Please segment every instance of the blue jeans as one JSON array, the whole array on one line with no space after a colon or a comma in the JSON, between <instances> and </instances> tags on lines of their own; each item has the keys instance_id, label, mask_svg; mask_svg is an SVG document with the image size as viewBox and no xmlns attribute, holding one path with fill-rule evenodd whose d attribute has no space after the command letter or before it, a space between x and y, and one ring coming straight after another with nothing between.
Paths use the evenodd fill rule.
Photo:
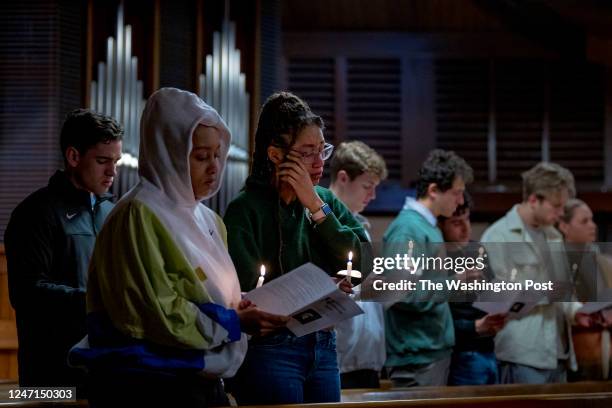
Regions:
<instances>
[{"instance_id":1,"label":"blue jeans","mask_svg":"<svg viewBox=\"0 0 612 408\"><path fill-rule=\"evenodd\" d=\"M430 363L416 364L410 364L402 366L389 367L389 377L392 382L394 388L401 388L419 386L442 386L447 385L451 361L451 357L447 356Z\"/></svg>"},{"instance_id":2,"label":"blue jeans","mask_svg":"<svg viewBox=\"0 0 612 408\"><path fill-rule=\"evenodd\" d=\"M289 332L250 340L246 359L235 377L233 394L239 405L264 404L288 404L334 402L340 402L340 379L336 353L335 333L331 331L321 331L297 338Z\"/></svg>"},{"instance_id":3,"label":"blue jeans","mask_svg":"<svg viewBox=\"0 0 612 408\"><path fill-rule=\"evenodd\" d=\"M567 378L566 361L560 359L556 369L540 369L520 364L500 361L499 363L501 379L501 383L506 384L537 384L560 383L567 383Z\"/></svg>"},{"instance_id":4,"label":"blue jeans","mask_svg":"<svg viewBox=\"0 0 612 408\"><path fill-rule=\"evenodd\" d=\"M499 377L496 357L494 352L463 351L458 351L453 353L448 381L449 385L476 385L495 384L499 383Z\"/></svg>"}]
</instances>

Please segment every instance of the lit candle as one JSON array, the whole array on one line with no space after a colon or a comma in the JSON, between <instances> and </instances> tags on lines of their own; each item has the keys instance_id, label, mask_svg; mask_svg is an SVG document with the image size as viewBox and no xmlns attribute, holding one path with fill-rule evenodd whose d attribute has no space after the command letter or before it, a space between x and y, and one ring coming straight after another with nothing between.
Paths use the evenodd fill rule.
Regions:
<instances>
[{"instance_id":1,"label":"lit candle","mask_svg":"<svg viewBox=\"0 0 612 408\"><path fill-rule=\"evenodd\" d=\"M264 265L261 265L260 272L260 276L258 279L256 286L256 288L258 288L262 286L264 282L266 270Z\"/></svg>"},{"instance_id":2,"label":"lit candle","mask_svg":"<svg viewBox=\"0 0 612 408\"><path fill-rule=\"evenodd\" d=\"M352 260L353 254L351 250L348 255L347 270L347 279L348 283L351 283L352 273Z\"/></svg>"}]
</instances>

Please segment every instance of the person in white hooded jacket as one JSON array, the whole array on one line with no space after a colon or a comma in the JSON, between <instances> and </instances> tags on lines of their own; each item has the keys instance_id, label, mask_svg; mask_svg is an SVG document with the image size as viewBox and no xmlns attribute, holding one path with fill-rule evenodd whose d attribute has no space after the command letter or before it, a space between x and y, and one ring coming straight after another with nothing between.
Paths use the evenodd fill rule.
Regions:
<instances>
[{"instance_id":1,"label":"person in white hooded jacket","mask_svg":"<svg viewBox=\"0 0 612 408\"><path fill-rule=\"evenodd\" d=\"M88 367L90 375L90 403L95 406L115 406L121 400L121 404L195 406L228 405L221 378L233 376L243 361L247 347L245 331L251 334L263 334L286 323L286 318L265 313L240 298L240 287L235 268L227 251L225 226L219 216L200 202L218 192L230 144L230 132L217 112L192 93L172 88L164 88L154 93L149 99L142 115L139 164L140 182L118 202L99 235L90 265L87 300L88 336L71 351L71 364Z\"/></svg>"}]
</instances>

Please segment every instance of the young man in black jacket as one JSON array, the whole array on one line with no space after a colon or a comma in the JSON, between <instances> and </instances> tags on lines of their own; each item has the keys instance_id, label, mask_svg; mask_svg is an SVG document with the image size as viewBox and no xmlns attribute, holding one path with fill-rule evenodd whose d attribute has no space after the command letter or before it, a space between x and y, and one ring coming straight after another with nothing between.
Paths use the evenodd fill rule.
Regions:
<instances>
[{"instance_id":1,"label":"young man in black jacket","mask_svg":"<svg viewBox=\"0 0 612 408\"><path fill-rule=\"evenodd\" d=\"M96 237L112 207L108 191L116 174L116 167L121 155L123 129L114 119L85 109L80 109L69 113L61 131L60 141L65 167L64 171L58 170L50 179L48 185L31 194L13 210L4 238L8 266L9 294L11 303L16 312L19 345L18 364L20 386L65 386L76 387L81 398L85 394L84 380L80 371L67 367L68 350L86 334L85 321L86 310L85 295L88 265Z\"/></svg>"},{"instance_id":2,"label":"young man in black jacket","mask_svg":"<svg viewBox=\"0 0 612 408\"><path fill-rule=\"evenodd\" d=\"M496 356L494 352L494 336L505 324L506 315L488 315L484 312L471 306L475 297L462 302L449 302L455 331L455 341L449 375L449 385L471 385L494 384L499 382ZM470 241L471 231L470 213L472 208L472 199L468 193L464 191L464 203L459 205L451 217L438 216L438 223L447 244L448 256L453 257L471 257L475 258L479 256L477 243ZM482 277L489 280L491 276L487 267L483 272Z\"/></svg>"}]
</instances>

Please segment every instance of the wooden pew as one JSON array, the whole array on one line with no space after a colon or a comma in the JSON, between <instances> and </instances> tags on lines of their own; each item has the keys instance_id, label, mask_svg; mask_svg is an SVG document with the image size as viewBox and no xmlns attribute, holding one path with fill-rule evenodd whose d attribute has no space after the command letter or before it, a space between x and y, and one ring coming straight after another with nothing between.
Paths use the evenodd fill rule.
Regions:
<instances>
[{"instance_id":1,"label":"wooden pew","mask_svg":"<svg viewBox=\"0 0 612 408\"><path fill-rule=\"evenodd\" d=\"M0 243L0 379L16 380L18 378L17 361L17 351L18 347L15 314L9 302L7 268L4 245Z\"/></svg>"},{"instance_id":2,"label":"wooden pew","mask_svg":"<svg viewBox=\"0 0 612 408\"><path fill-rule=\"evenodd\" d=\"M387 389L342 390L342 403L316 404L305 404L301 406L316 408L365 408L384 407L388 408L411 407L426 407L430 408L445 407L476 407L509 408L513 407L528 408L542 407L551 408L562 408L579 407L600 408L612 406L612 382L580 382L581 383L533 385L520 384L506 385L435 387L423 387ZM293 408L297 405L278 405L277 408Z\"/></svg>"},{"instance_id":3,"label":"wooden pew","mask_svg":"<svg viewBox=\"0 0 612 408\"><path fill-rule=\"evenodd\" d=\"M542 407L551 408L606 408L612 406L612 393L592 393L588 394L527 395L490 397L469 397L413 400L400 400L365 402L353 402L293 405L280 405L260 406L267 408L294 408L299 407L322 408L410 408L415 407L438 408L458 407L507 408L538 408ZM89 408L87 401L81 400L74 402L65 403L53 402L32 402L0 403L0 407L17 408L36 408L55 407L78 408Z\"/></svg>"},{"instance_id":4,"label":"wooden pew","mask_svg":"<svg viewBox=\"0 0 612 408\"><path fill-rule=\"evenodd\" d=\"M612 406L612 382L582 382L580 383L536 385L507 385L444 387L420 387L384 390L346 390L342 392L342 402L325 404L303 404L315 408L364 408L385 407L389 408L410 407L427 407L431 408L457 406L466 407L476 406L480 407L507 408L513 407L530 408L537 407L556 408L583 407L595 408ZM8 389L16 387L16 383L0 383L0 407L30 408L39 407L55 407L88 408L88 401L81 400L73 402L7 402ZM298 405L282 405L277 407L294 408Z\"/></svg>"},{"instance_id":5,"label":"wooden pew","mask_svg":"<svg viewBox=\"0 0 612 408\"><path fill-rule=\"evenodd\" d=\"M480 386L455 386L433 387L393 388L387 390L375 389L364 389L342 390L342 402L383 401L394 400L469 397L491 397L519 395L568 394L601 393L612 392L612 381L604 382L593 382L581 382L562 384L546 384L542 385L520 384L507 384Z\"/></svg>"},{"instance_id":6,"label":"wooden pew","mask_svg":"<svg viewBox=\"0 0 612 408\"><path fill-rule=\"evenodd\" d=\"M0 402L0 407L5 408L43 408L50 407L57 408L61 407L66 408L88 408L89 406L87 400L79 400L71 402L14 402L6 403ZM118 407L122 406L119 403Z\"/></svg>"},{"instance_id":7,"label":"wooden pew","mask_svg":"<svg viewBox=\"0 0 612 408\"><path fill-rule=\"evenodd\" d=\"M612 392L603 392L601 393L569 394L510 395L502 396L476 397L432 398L421 399L356 402L351 402L316 404L304 404L298 406L316 408L374 408L378 407L389 408L411 408L416 407L439 408L457 407L508 408L538 408L542 407L551 408L606 408L612 406ZM299 405L276 405L267 407L284 408L294 408Z\"/></svg>"}]
</instances>

